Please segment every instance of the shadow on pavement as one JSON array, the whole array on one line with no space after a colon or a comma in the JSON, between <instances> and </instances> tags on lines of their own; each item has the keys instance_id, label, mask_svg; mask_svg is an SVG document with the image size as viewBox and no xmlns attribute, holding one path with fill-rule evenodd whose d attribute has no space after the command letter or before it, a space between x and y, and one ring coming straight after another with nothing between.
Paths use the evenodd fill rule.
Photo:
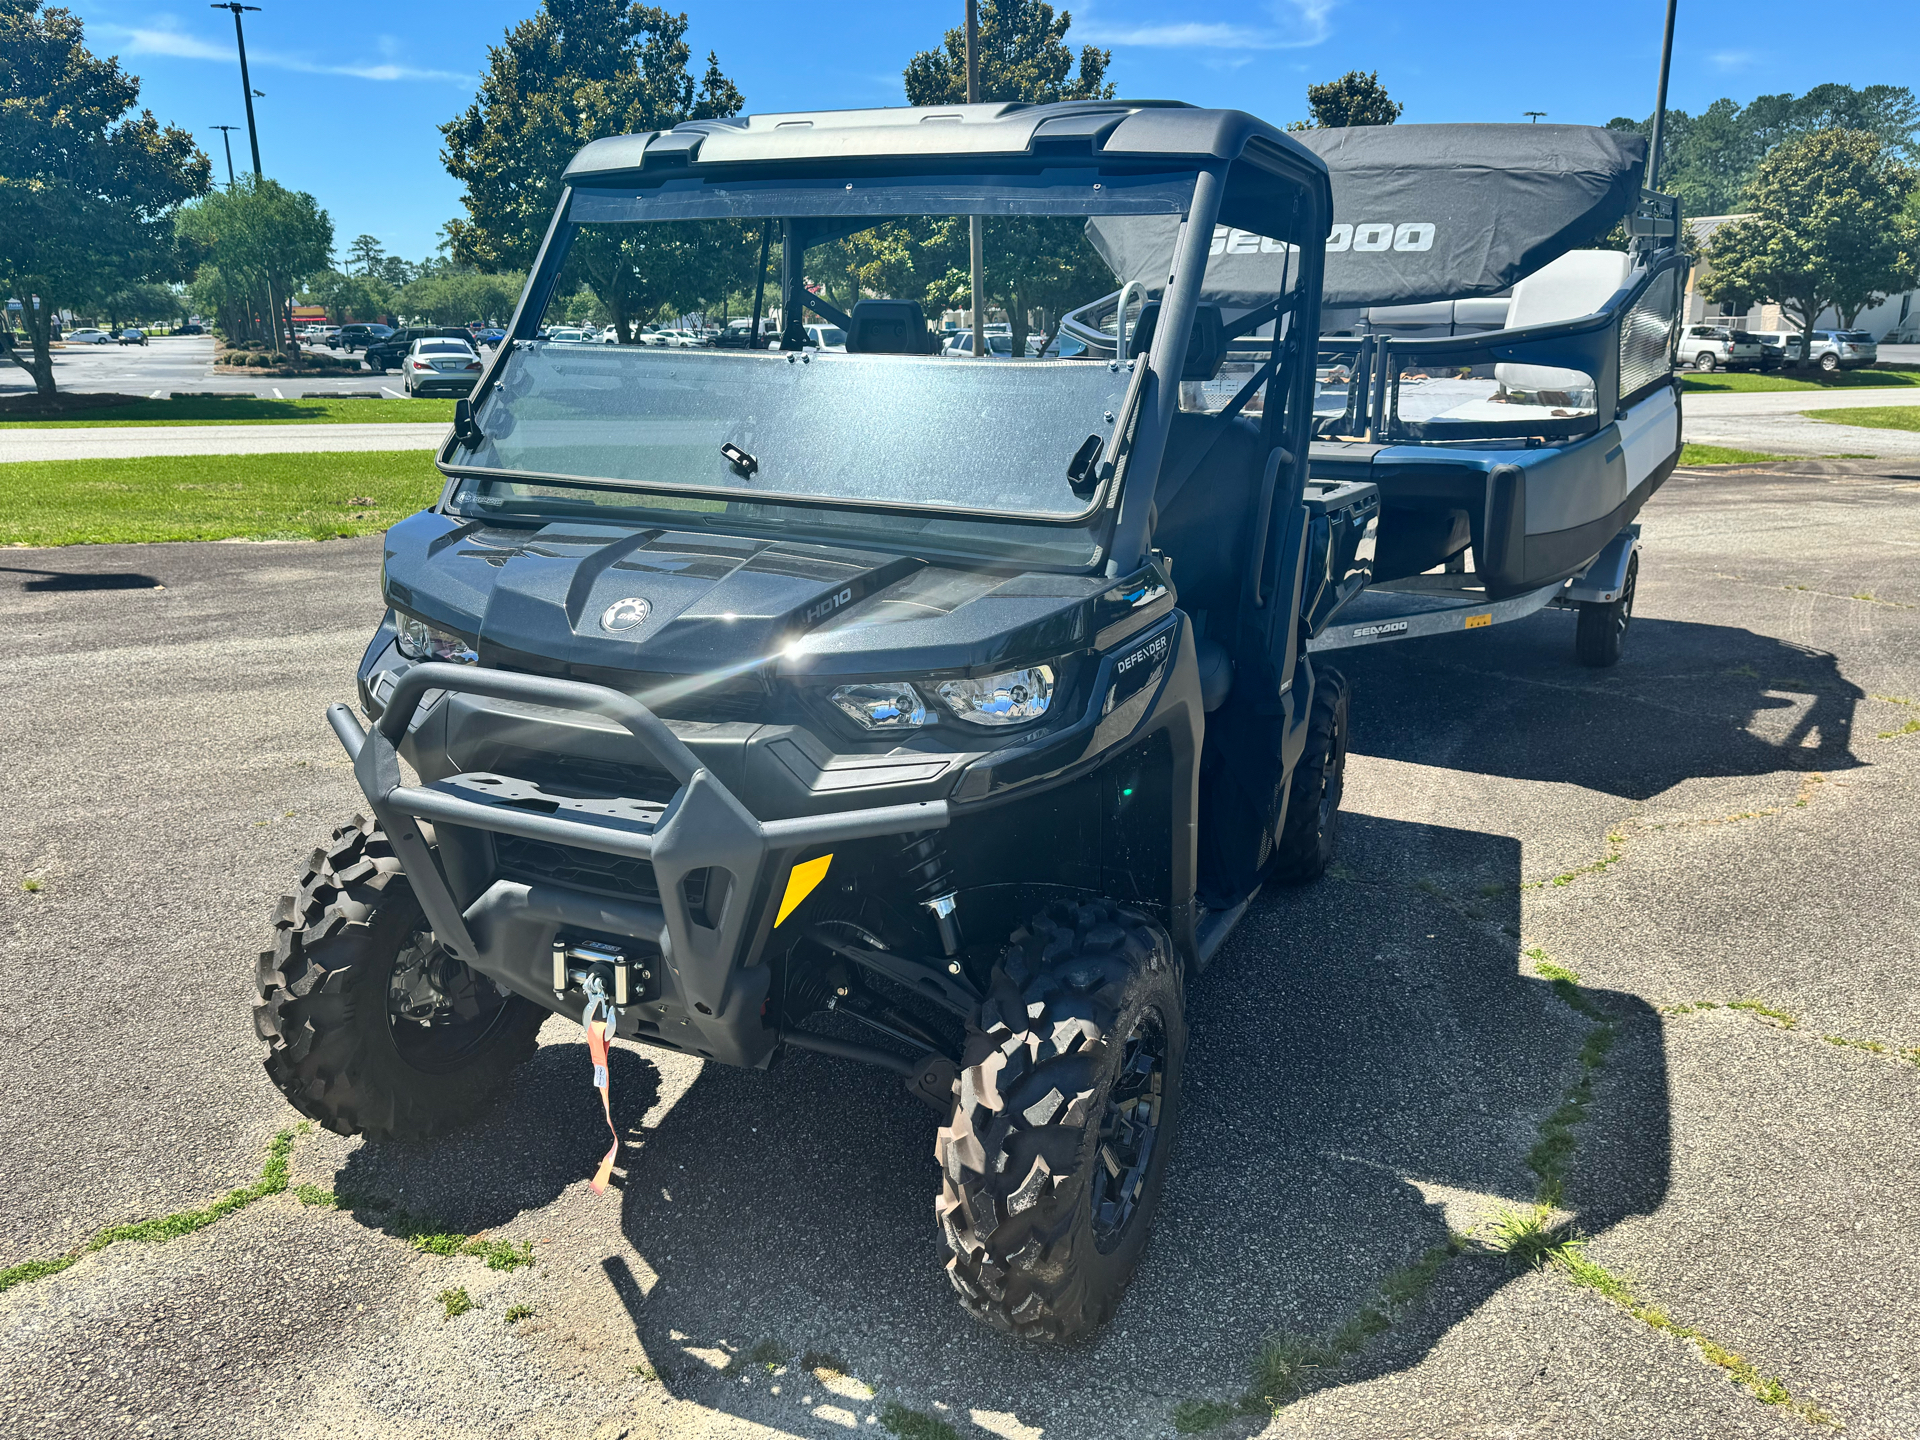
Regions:
<instances>
[{"instance_id":1,"label":"shadow on pavement","mask_svg":"<svg viewBox=\"0 0 1921 1441\"><path fill-rule=\"evenodd\" d=\"M1361 754L1512 779L1570 784L1627 799L1646 800L1689 778L1765 775L1783 770L1847 770L1860 765L1850 751L1856 705L1865 693L1842 675L1834 655L1734 627L1645 618L1634 621L1622 662L1605 671L1582 667L1572 657L1573 618L1552 611L1507 627L1505 635L1444 637L1417 645L1380 646L1337 654L1333 659L1355 684L1353 749Z\"/></svg>"},{"instance_id":2,"label":"shadow on pavement","mask_svg":"<svg viewBox=\"0 0 1921 1441\"><path fill-rule=\"evenodd\" d=\"M19 588L26 592L80 592L113 590L154 589L162 583L153 576L136 572L68 572L16 567L0 566L0 572L38 577L20 582Z\"/></svg>"},{"instance_id":3,"label":"shadow on pavement","mask_svg":"<svg viewBox=\"0 0 1921 1441\"><path fill-rule=\"evenodd\" d=\"M767 1073L710 1066L647 1128L638 1123L657 1099L655 1067L640 1054L616 1053L613 1089L626 1171L619 1215L624 1239L659 1279L648 1291L618 1253L601 1263L649 1355L674 1391L763 1424L832 1431L789 1397L718 1377L692 1351L744 1353L766 1341L791 1358L810 1350L841 1357L850 1373L919 1404L1016 1415L1023 1424L1079 1435L1162 1429L1185 1397L1239 1394L1259 1338L1273 1329L1324 1332L1364 1304L1385 1275L1447 1240L1449 1225L1534 1196L1523 1158L1569 1082L1587 1025L1517 963L1519 844L1511 838L1351 814L1343 840L1343 875L1260 902L1213 966L1191 983L1187 1110L1157 1232L1118 1319L1095 1337L1066 1350L1034 1348L984 1331L961 1312L934 1257L934 1117L888 1076L812 1054L790 1054ZM429 1147L362 1146L337 1177L341 1195L378 1197L468 1230L499 1226L581 1184L606 1136L580 1045L549 1046L523 1071L502 1107L480 1127ZM1590 1232L1659 1205L1667 1189L1668 1108L1658 1018L1634 997L1592 993L1651 1053L1611 1072L1598 1108L1628 1116L1644 1158L1578 1204ZM1413 1359L1506 1282L1497 1265L1471 1262L1473 1278L1441 1290L1447 1314L1421 1313ZM1500 876L1503 890L1478 919L1414 886L1414 877ZM1406 1334L1391 1349L1393 1369L1412 1363Z\"/></svg>"}]
</instances>

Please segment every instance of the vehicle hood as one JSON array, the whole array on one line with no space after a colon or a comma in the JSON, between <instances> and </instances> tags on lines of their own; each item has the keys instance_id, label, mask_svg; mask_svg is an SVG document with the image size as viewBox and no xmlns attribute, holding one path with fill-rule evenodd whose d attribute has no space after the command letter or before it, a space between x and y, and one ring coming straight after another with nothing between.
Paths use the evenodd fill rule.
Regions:
<instances>
[{"instance_id":1,"label":"vehicle hood","mask_svg":"<svg viewBox=\"0 0 1921 1441\"><path fill-rule=\"evenodd\" d=\"M509 530L424 512L391 529L386 538L382 588L390 605L477 640L481 662L609 682L610 673L685 676L768 667L774 674L849 675L988 669L1045 660L1084 646L1098 621L1095 602L1112 583L1088 576L993 572L933 566L915 557L848 547L567 521ZM645 601L645 619L621 627L637 610L632 601Z\"/></svg>"}]
</instances>

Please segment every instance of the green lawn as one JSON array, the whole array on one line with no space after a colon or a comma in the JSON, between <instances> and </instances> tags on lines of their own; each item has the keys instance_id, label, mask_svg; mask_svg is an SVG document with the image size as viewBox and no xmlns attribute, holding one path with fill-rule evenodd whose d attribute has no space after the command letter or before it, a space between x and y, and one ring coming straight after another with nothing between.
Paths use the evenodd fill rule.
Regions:
<instances>
[{"instance_id":1,"label":"green lawn","mask_svg":"<svg viewBox=\"0 0 1921 1441\"><path fill-rule=\"evenodd\" d=\"M1865 369L1828 373L1820 372L1787 374L1783 373L1724 372L1704 373L1688 371L1682 375L1684 392L1726 392L1813 391L1864 388L1915 387L1921 379L1921 373L1913 369L1901 370Z\"/></svg>"},{"instance_id":2,"label":"green lawn","mask_svg":"<svg viewBox=\"0 0 1921 1441\"><path fill-rule=\"evenodd\" d=\"M1698 466L1765 463L1786 460L1792 457L1719 446L1689 443L1684 444L1679 464L1683 466Z\"/></svg>"},{"instance_id":3,"label":"green lawn","mask_svg":"<svg viewBox=\"0 0 1921 1441\"><path fill-rule=\"evenodd\" d=\"M1878 406L1869 407L1815 410L1800 412L1804 417L1827 423L1885 429L1913 431L1921 430L1921 406Z\"/></svg>"},{"instance_id":4,"label":"green lawn","mask_svg":"<svg viewBox=\"0 0 1921 1441\"><path fill-rule=\"evenodd\" d=\"M322 539L381 531L437 499L443 481L427 450L175 457L9 463L0 467L11 502L0 515L0 543L41 546L89 543L240 539Z\"/></svg>"},{"instance_id":5,"label":"green lawn","mask_svg":"<svg viewBox=\"0 0 1921 1441\"><path fill-rule=\"evenodd\" d=\"M0 419L0 428L57 428L141 425L436 422L452 423L454 401L450 399L385 399L344 398L289 400L244 395L145 400L125 405L91 408L60 419Z\"/></svg>"}]
</instances>

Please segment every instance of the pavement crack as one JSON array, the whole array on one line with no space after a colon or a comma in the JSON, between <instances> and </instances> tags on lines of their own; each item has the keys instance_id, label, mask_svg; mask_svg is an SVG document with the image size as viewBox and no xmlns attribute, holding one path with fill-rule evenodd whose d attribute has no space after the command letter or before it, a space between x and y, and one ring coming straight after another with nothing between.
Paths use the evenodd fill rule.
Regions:
<instances>
[{"instance_id":1,"label":"pavement crack","mask_svg":"<svg viewBox=\"0 0 1921 1441\"><path fill-rule=\"evenodd\" d=\"M1593 1021L1580 1053L1580 1074L1563 1095L1562 1103L1539 1124L1540 1139L1526 1160L1541 1182L1532 1208L1503 1208L1474 1230L1469 1241L1486 1254L1503 1255L1515 1266L1554 1271L1575 1285L1597 1293L1643 1324L1688 1343L1705 1361L1719 1368L1758 1401L1782 1408L1814 1424L1840 1429L1841 1421L1804 1398L1796 1396L1778 1376L1769 1375L1698 1328L1681 1323L1644 1298L1632 1279L1593 1260L1586 1252L1593 1239L1576 1230L1577 1218L1561 1211L1568 1165L1575 1150L1575 1129L1587 1116L1596 1080L1613 1041L1614 1022L1583 990L1578 972L1555 962L1537 945L1523 952L1537 975L1549 981L1556 997L1578 1014ZM1794 1029L1799 1021L1788 1012L1748 998L1727 1005L1783 1029Z\"/></svg>"},{"instance_id":2,"label":"pavement crack","mask_svg":"<svg viewBox=\"0 0 1921 1441\"><path fill-rule=\"evenodd\" d=\"M207 1206L107 1228L61 1256L19 1263L0 1272L0 1292L64 1272L86 1256L122 1242L162 1243L200 1231L268 1196L287 1191L295 1138L310 1131L310 1123L303 1122L275 1133L259 1176L251 1185L233 1189Z\"/></svg>"},{"instance_id":3,"label":"pavement crack","mask_svg":"<svg viewBox=\"0 0 1921 1441\"><path fill-rule=\"evenodd\" d=\"M1750 997L1726 1001L1698 1000L1657 1005L1656 1010L1664 1016L1678 1016L1722 1010L1743 1014L1778 1030L1799 1031L1801 1019L1784 1008ZM1875 1038L1850 1037L1838 1034L1821 1034L1819 1038L1827 1044L1840 1048L1859 1050L1912 1066L1921 1066L1921 1048L1900 1045Z\"/></svg>"}]
</instances>

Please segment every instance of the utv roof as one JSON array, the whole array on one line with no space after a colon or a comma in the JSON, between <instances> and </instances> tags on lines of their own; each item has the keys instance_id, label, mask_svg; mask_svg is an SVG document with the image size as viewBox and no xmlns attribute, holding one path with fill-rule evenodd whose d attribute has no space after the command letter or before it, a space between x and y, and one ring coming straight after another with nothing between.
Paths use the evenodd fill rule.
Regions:
<instances>
[{"instance_id":1,"label":"utv roof","mask_svg":"<svg viewBox=\"0 0 1921 1441\"><path fill-rule=\"evenodd\" d=\"M938 159L1045 154L1057 150L1113 157L1156 157L1201 162L1237 159L1252 147L1286 155L1294 163L1316 171L1325 169L1311 152L1271 125L1241 111L1204 109L1167 101L1076 101L1037 105L1011 103L803 112L689 121L668 130L605 138L586 145L567 166L565 179L575 181L669 168L740 164L919 158Z\"/></svg>"}]
</instances>

